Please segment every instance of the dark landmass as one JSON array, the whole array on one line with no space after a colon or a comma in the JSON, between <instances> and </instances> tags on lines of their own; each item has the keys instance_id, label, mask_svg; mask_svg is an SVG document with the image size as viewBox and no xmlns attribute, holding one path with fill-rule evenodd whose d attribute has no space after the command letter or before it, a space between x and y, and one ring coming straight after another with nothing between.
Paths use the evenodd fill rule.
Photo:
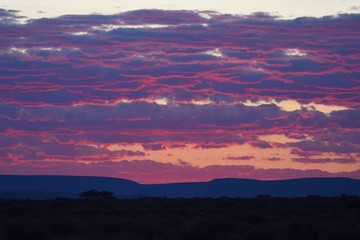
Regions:
<instances>
[{"instance_id":1,"label":"dark landmass","mask_svg":"<svg viewBox=\"0 0 360 240\"><path fill-rule=\"evenodd\" d=\"M351 240L360 239L360 180L344 178L316 178L273 181L263 181L244 179L217 179L207 182L163 184L140 184L129 180L99 177L57 176L18 176L0 175L0 239L8 240L39 239L66 239L70 240L95 239L157 240L204 239L280 240L285 239L337 240L342 239ZM86 198L79 199L80 195Z\"/></svg>"},{"instance_id":2,"label":"dark landmass","mask_svg":"<svg viewBox=\"0 0 360 240\"><path fill-rule=\"evenodd\" d=\"M98 200L80 199L26 200L0 200L0 240L22 240L26 239L37 240L47 239L82 240L112 239L137 240L178 240L182 239L191 240L205 239L210 240L282 240L286 239L297 240L360 240L360 197L356 196L343 195L339 197L324 197L314 196L303 198L293 198L262 196L254 198L151 198Z\"/></svg>"},{"instance_id":3,"label":"dark landmass","mask_svg":"<svg viewBox=\"0 0 360 240\"><path fill-rule=\"evenodd\" d=\"M132 181L123 179L100 177L62 176L30 176L0 175L0 198L27 199L46 199L58 197L74 198L78 197L81 192L92 189L111 191L119 198L154 197L165 197L174 198L183 197L187 198L200 197L206 198L229 197L255 197L259 195L281 196L288 197L303 197L311 195L326 196L339 196L343 194L360 196L360 180L345 178L310 178L272 181L265 181L245 179L217 179L207 182L184 183L162 184L142 184Z\"/></svg>"}]
</instances>

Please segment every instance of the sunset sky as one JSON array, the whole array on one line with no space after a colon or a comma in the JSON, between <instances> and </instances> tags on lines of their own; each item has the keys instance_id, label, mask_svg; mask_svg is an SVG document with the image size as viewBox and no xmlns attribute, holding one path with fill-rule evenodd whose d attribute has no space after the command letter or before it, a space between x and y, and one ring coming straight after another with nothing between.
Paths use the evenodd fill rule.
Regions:
<instances>
[{"instance_id":1,"label":"sunset sky","mask_svg":"<svg viewBox=\"0 0 360 240\"><path fill-rule=\"evenodd\" d=\"M305 0L207 1L203 0L181 1L158 0L108 1L43 1L2 0L0 4L0 174L39 174L105 176L130 179L143 183L205 181L217 178L284 179L307 177L350 177L360 179L360 5L358 0Z\"/></svg>"}]
</instances>

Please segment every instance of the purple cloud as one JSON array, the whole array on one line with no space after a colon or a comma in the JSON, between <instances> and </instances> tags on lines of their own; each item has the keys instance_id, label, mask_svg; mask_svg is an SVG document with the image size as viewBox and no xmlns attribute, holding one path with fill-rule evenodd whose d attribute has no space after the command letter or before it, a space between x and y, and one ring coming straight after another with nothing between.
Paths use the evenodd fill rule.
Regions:
<instances>
[{"instance_id":1,"label":"purple cloud","mask_svg":"<svg viewBox=\"0 0 360 240\"><path fill-rule=\"evenodd\" d=\"M276 157L269 157L271 158L266 158L266 160L273 161L280 161L283 159Z\"/></svg>"},{"instance_id":2,"label":"purple cloud","mask_svg":"<svg viewBox=\"0 0 360 240\"><path fill-rule=\"evenodd\" d=\"M349 157L350 158L292 158L293 161L307 164L318 163L329 163L334 162L332 163L349 164L354 164L358 162L358 161L353 158Z\"/></svg>"},{"instance_id":3,"label":"purple cloud","mask_svg":"<svg viewBox=\"0 0 360 240\"><path fill-rule=\"evenodd\" d=\"M235 157L233 156L230 156L226 157L226 160L233 160L237 161L238 160L242 161L245 160L249 160L254 159L254 156L239 156Z\"/></svg>"},{"instance_id":4,"label":"purple cloud","mask_svg":"<svg viewBox=\"0 0 360 240\"><path fill-rule=\"evenodd\" d=\"M165 150L166 148L163 144L159 143L160 144L144 144L142 145L144 149L144 150L148 151L149 150Z\"/></svg>"}]
</instances>

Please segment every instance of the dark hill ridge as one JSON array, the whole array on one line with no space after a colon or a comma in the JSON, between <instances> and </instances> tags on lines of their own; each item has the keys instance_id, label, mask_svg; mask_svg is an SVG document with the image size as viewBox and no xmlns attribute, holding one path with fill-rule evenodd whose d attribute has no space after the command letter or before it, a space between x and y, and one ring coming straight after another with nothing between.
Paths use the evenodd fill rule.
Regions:
<instances>
[{"instance_id":1,"label":"dark hill ridge","mask_svg":"<svg viewBox=\"0 0 360 240\"><path fill-rule=\"evenodd\" d=\"M133 181L122 179L104 177L72 176L41 175L0 175L0 197L19 198L41 199L46 198L53 198L57 196L62 197L69 197L71 198L79 196L79 193L90 189L107 190L114 192L116 194L123 192L131 194L132 189L136 189L141 185Z\"/></svg>"},{"instance_id":2,"label":"dark hill ridge","mask_svg":"<svg viewBox=\"0 0 360 240\"><path fill-rule=\"evenodd\" d=\"M7 175L0 175L0 198L22 198L39 199L59 197L67 197L72 198L77 196L82 192L90 189L105 190L113 191L117 197L134 197L138 196L159 197L252 197L259 195L268 195L275 196L296 197L312 195L327 196L338 196L342 194L355 195L360 196L360 180L345 178L310 178L283 180L276 180L266 181L246 179L217 179L207 182L181 183L157 184L140 184L133 181L122 179L102 177L60 176L29 176Z\"/></svg>"},{"instance_id":3,"label":"dark hill ridge","mask_svg":"<svg viewBox=\"0 0 360 240\"><path fill-rule=\"evenodd\" d=\"M347 178L304 178L302 179L278 180L266 181L247 179L215 179L209 182L189 183L181 183L167 184L151 185L147 190L150 192L145 192L145 195L151 195L173 197L220 197L224 196L229 197L255 197L259 195L284 196L289 197L295 197L312 195L327 196L338 196L342 194L355 195L360 195L360 180L358 180Z\"/></svg>"}]
</instances>

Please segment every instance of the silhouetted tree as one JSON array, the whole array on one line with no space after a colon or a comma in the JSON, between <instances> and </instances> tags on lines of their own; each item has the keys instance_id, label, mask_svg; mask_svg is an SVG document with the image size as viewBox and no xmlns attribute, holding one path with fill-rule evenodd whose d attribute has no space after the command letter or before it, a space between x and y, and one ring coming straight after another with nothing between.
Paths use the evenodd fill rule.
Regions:
<instances>
[{"instance_id":1,"label":"silhouetted tree","mask_svg":"<svg viewBox=\"0 0 360 240\"><path fill-rule=\"evenodd\" d=\"M115 197L113 193L114 192L108 191L100 191L93 189L91 190L85 191L80 194L80 196L81 198L97 200L102 199L114 199Z\"/></svg>"}]
</instances>

